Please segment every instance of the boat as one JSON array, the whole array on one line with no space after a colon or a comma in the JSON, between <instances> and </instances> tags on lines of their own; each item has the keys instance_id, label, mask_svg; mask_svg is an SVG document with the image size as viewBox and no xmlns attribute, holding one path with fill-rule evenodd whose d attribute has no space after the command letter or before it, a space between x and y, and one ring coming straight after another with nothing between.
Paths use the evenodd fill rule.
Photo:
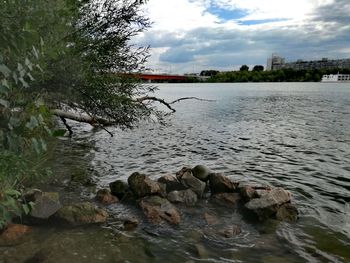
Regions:
<instances>
[{"instance_id":1,"label":"boat","mask_svg":"<svg viewBox=\"0 0 350 263\"><path fill-rule=\"evenodd\" d=\"M340 73L336 74L323 75L322 78L321 82L350 82L350 74L338 74Z\"/></svg>"}]
</instances>

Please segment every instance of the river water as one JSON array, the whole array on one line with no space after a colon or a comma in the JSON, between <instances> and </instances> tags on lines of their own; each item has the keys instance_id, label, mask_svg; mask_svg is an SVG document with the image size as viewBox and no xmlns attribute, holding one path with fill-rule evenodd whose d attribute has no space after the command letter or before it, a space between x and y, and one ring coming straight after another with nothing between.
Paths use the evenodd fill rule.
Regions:
<instances>
[{"instance_id":1,"label":"river water","mask_svg":"<svg viewBox=\"0 0 350 263\"><path fill-rule=\"evenodd\" d=\"M67 186L59 188L67 200L78 194L78 199L92 198L97 188L105 187L112 181L118 179L126 180L132 172L140 171L155 179L167 173L173 174L184 166L205 165L215 171L224 173L231 178L238 181L259 183L283 187L291 192L300 213L300 219L295 223L275 222L253 223L233 209L218 207L204 201L190 209L183 208L183 220L179 227L161 226L156 228L144 221L138 209L119 204L113 205L108 208L112 216L106 226L57 230L54 226L38 229L28 242L6 250L2 262L10 262L9 258L20 261L19 250L28 257L36 251L49 251L51 262L350 262L350 84L299 83L217 84L159 84L158 96L170 101L181 97L194 96L214 101L187 100L174 104L176 113L166 117L166 126L155 123L143 123L132 131L112 130L116 136L111 137L104 131L94 131L84 125L76 129L77 136L72 140L62 140L65 155L56 163L58 174L84 168L91 176L97 187L89 188ZM203 218L204 211L215 214L223 224L237 224L241 226L242 233L232 238L221 238L207 230ZM121 231L122 218L132 215L142 219L140 226L133 232Z\"/></svg>"}]
</instances>

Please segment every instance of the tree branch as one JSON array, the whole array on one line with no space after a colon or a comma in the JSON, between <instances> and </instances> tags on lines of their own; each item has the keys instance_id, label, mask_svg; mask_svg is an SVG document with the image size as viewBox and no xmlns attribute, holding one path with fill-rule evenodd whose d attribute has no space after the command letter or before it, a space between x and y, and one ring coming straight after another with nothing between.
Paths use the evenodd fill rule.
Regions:
<instances>
[{"instance_id":1,"label":"tree branch","mask_svg":"<svg viewBox=\"0 0 350 263\"><path fill-rule=\"evenodd\" d=\"M177 99L169 103L169 104L173 104L179 102L183 100L196 100L203 101L212 102L216 100L203 99L195 97L183 97L178 99Z\"/></svg>"},{"instance_id":2,"label":"tree branch","mask_svg":"<svg viewBox=\"0 0 350 263\"><path fill-rule=\"evenodd\" d=\"M172 104L167 102L163 99L161 99L156 97L144 96L146 97L137 98L136 100L137 102L141 102L142 103L144 101L149 100L153 101L157 101L164 105L170 110L174 113L177 111L169 105Z\"/></svg>"},{"instance_id":3,"label":"tree branch","mask_svg":"<svg viewBox=\"0 0 350 263\"><path fill-rule=\"evenodd\" d=\"M85 115L77 113L68 112L58 109L53 109L55 110L51 110L51 113L61 118L74 120L75 121L80 122L87 123L93 126L98 125L98 126L102 125L106 126L114 124L113 123L113 122L103 118L96 117L92 117Z\"/></svg>"},{"instance_id":4,"label":"tree branch","mask_svg":"<svg viewBox=\"0 0 350 263\"><path fill-rule=\"evenodd\" d=\"M65 118L61 116L60 117L60 118L68 131L69 131L69 136L71 137L73 133L72 127L69 125L68 124Z\"/></svg>"}]
</instances>

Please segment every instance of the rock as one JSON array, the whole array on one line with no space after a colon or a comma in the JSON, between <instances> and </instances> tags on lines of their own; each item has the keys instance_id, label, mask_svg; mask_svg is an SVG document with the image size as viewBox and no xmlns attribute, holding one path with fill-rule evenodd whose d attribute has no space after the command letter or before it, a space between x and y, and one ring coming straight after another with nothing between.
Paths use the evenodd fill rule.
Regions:
<instances>
[{"instance_id":1,"label":"rock","mask_svg":"<svg viewBox=\"0 0 350 263\"><path fill-rule=\"evenodd\" d=\"M170 175L167 175L163 176L158 179L158 183L165 185L166 192L168 193L172 191L176 191L185 190L186 188L186 187L182 185L178 179L174 176Z\"/></svg>"},{"instance_id":2,"label":"rock","mask_svg":"<svg viewBox=\"0 0 350 263\"><path fill-rule=\"evenodd\" d=\"M128 182L130 187L134 194L138 197L144 197L148 195L161 194L161 190L159 184L156 182L147 177L146 175L142 174L135 172L137 173L134 173L128 178Z\"/></svg>"},{"instance_id":3,"label":"rock","mask_svg":"<svg viewBox=\"0 0 350 263\"><path fill-rule=\"evenodd\" d=\"M34 204L33 208L30 212L30 216L34 218L43 219L47 219L54 214L62 207L60 203L59 196L60 195L56 192L42 192L39 190L33 190L33 192L31 193L27 193L25 196L25 200L28 201L34 202Z\"/></svg>"},{"instance_id":4,"label":"rock","mask_svg":"<svg viewBox=\"0 0 350 263\"><path fill-rule=\"evenodd\" d=\"M110 183L109 185L111 193L116 196L121 200L127 194L130 189L128 184L125 182L121 180L117 180L115 181Z\"/></svg>"},{"instance_id":5,"label":"rock","mask_svg":"<svg viewBox=\"0 0 350 263\"><path fill-rule=\"evenodd\" d=\"M231 238L241 233L241 227L237 225L231 225L229 226L224 228L218 231L220 232L217 233L223 237L227 238Z\"/></svg>"},{"instance_id":6,"label":"rock","mask_svg":"<svg viewBox=\"0 0 350 263\"><path fill-rule=\"evenodd\" d=\"M204 218L208 225L214 225L218 223L219 222L218 218L214 215L208 213L204 213Z\"/></svg>"},{"instance_id":7,"label":"rock","mask_svg":"<svg viewBox=\"0 0 350 263\"><path fill-rule=\"evenodd\" d=\"M0 246L8 246L17 245L23 242L24 237L29 234L32 230L29 226L18 224L8 224L5 228L0 235Z\"/></svg>"},{"instance_id":8,"label":"rock","mask_svg":"<svg viewBox=\"0 0 350 263\"><path fill-rule=\"evenodd\" d=\"M246 208L253 211L258 215L260 219L265 219L274 215L282 204L290 202L291 198L291 197L290 193L282 188L274 188L266 194L262 195L260 198L256 198L251 200L247 203L245 205Z\"/></svg>"},{"instance_id":9,"label":"rock","mask_svg":"<svg viewBox=\"0 0 350 263\"><path fill-rule=\"evenodd\" d=\"M238 201L241 199L240 194L236 193L220 193L212 196L212 200L213 200L222 204L226 204L231 206L233 205L237 205Z\"/></svg>"},{"instance_id":10,"label":"rock","mask_svg":"<svg viewBox=\"0 0 350 263\"><path fill-rule=\"evenodd\" d=\"M204 182L207 182L209 178L209 174L211 173L211 170L208 168L202 165L196 165L192 170L193 176L194 176Z\"/></svg>"},{"instance_id":11,"label":"rock","mask_svg":"<svg viewBox=\"0 0 350 263\"><path fill-rule=\"evenodd\" d=\"M160 223L164 220L170 223L175 225L179 224L181 219L180 215L178 211L167 199L157 196L149 196L144 198L140 201L140 205L145 215L151 223L155 224L159 224Z\"/></svg>"},{"instance_id":12,"label":"rock","mask_svg":"<svg viewBox=\"0 0 350 263\"><path fill-rule=\"evenodd\" d=\"M183 203L187 205L193 205L198 201L196 193L195 193L190 189L186 189L188 190L177 191L173 191L168 194L167 198L170 202L177 203Z\"/></svg>"},{"instance_id":13,"label":"rock","mask_svg":"<svg viewBox=\"0 0 350 263\"><path fill-rule=\"evenodd\" d=\"M61 221L69 224L74 226L88 224L102 223L106 221L108 217L108 213L104 210L96 207L88 202L82 202L84 203L79 203L63 207L55 214L55 218Z\"/></svg>"},{"instance_id":14,"label":"rock","mask_svg":"<svg viewBox=\"0 0 350 263\"><path fill-rule=\"evenodd\" d=\"M180 181L185 187L189 188L196 193L198 197L202 197L203 194L206 186L206 183L193 176L191 170L187 170L181 177Z\"/></svg>"},{"instance_id":15,"label":"rock","mask_svg":"<svg viewBox=\"0 0 350 263\"><path fill-rule=\"evenodd\" d=\"M107 189L99 189L95 197L97 201L105 205L108 205L116 203L119 201L117 197L111 194L111 192Z\"/></svg>"},{"instance_id":16,"label":"rock","mask_svg":"<svg viewBox=\"0 0 350 263\"><path fill-rule=\"evenodd\" d=\"M276 214L276 218L281 221L295 222L298 218L298 212L297 208L293 205L289 203L288 203L279 207Z\"/></svg>"},{"instance_id":17,"label":"rock","mask_svg":"<svg viewBox=\"0 0 350 263\"><path fill-rule=\"evenodd\" d=\"M46 263L50 262L50 256L48 252L43 250L41 250L37 252L31 257L24 261L24 263Z\"/></svg>"},{"instance_id":18,"label":"rock","mask_svg":"<svg viewBox=\"0 0 350 263\"><path fill-rule=\"evenodd\" d=\"M255 189L251 186L250 185L246 185L244 186L239 188L239 191L243 199L248 202L249 201L254 198L257 198L258 196Z\"/></svg>"},{"instance_id":19,"label":"rock","mask_svg":"<svg viewBox=\"0 0 350 263\"><path fill-rule=\"evenodd\" d=\"M224 176L224 174L220 173L213 173L209 175L209 186L212 194L219 193L226 193L235 192L238 184L231 181L228 177Z\"/></svg>"},{"instance_id":20,"label":"rock","mask_svg":"<svg viewBox=\"0 0 350 263\"><path fill-rule=\"evenodd\" d=\"M189 171L193 172L192 171L192 169L188 167L183 167L180 171L176 172L176 179L177 177L178 181L181 181L181 179L184 174L185 173Z\"/></svg>"},{"instance_id":21,"label":"rock","mask_svg":"<svg viewBox=\"0 0 350 263\"><path fill-rule=\"evenodd\" d=\"M133 230L138 227L139 223L139 221L135 218L129 218L125 220L123 224L124 226L124 230L129 231Z\"/></svg>"}]
</instances>

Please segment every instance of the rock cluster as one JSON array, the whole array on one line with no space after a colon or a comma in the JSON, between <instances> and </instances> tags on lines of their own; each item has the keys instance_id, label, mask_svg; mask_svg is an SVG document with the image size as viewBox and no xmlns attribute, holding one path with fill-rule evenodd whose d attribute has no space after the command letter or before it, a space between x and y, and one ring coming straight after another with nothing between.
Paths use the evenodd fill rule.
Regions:
<instances>
[{"instance_id":1,"label":"rock cluster","mask_svg":"<svg viewBox=\"0 0 350 263\"><path fill-rule=\"evenodd\" d=\"M217 202L220 205L224 205L233 209L240 208L244 211L250 211L260 220L264 220L270 218L281 220L294 221L298 218L298 212L295 206L291 204L291 193L281 188L274 188L266 186L261 186L249 184L242 184L233 181L228 177L221 173L215 173L203 165L198 165L193 168L184 167L174 175L167 175L160 177L156 182L144 174L136 173L130 175L127 183L120 180L110 183L111 193L122 200L126 197L133 197L138 203L145 215L151 223L156 223L167 222L173 224L179 224L181 220L181 214L178 209L174 204L181 204L189 206L195 206L198 200L209 197L211 201Z\"/></svg>"}]
</instances>

